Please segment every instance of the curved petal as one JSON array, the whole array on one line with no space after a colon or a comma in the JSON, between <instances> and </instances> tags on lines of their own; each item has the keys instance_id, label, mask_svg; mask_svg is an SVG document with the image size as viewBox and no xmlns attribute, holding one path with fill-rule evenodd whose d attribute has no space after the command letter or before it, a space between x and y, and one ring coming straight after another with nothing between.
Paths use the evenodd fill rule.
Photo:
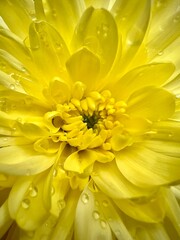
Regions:
<instances>
[{"instance_id":1,"label":"curved petal","mask_svg":"<svg viewBox=\"0 0 180 240\"><path fill-rule=\"evenodd\" d=\"M165 203L163 197L161 193L157 193L159 194L153 196L149 198L139 199L139 202L135 200L115 200L115 202L120 209L126 214L132 218L137 220L139 221L151 223L157 223L163 220L163 219L165 215Z\"/></svg>"},{"instance_id":2,"label":"curved petal","mask_svg":"<svg viewBox=\"0 0 180 240\"><path fill-rule=\"evenodd\" d=\"M7 201L0 207L0 214L1 218L0 219L0 239L4 234L7 230L8 230L11 225L13 221L11 218L9 213Z\"/></svg>"},{"instance_id":3,"label":"curved petal","mask_svg":"<svg viewBox=\"0 0 180 240\"><path fill-rule=\"evenodd\" d=\"M46 17L51 23L52 21L52 25L56 26L56 29L59 29L59 32L63 34L62 35L64 39L69 44L73 34L76 25L85 8L84 1L68 0L60 0L62 1L54 0L47 0L48 5L49 7L48 11L46 11ZM44 6L45 10L46 10L46 6Z\"/></svg>"},{"instance_id":4,"label":"curved petal","mask_svg":"<svg viewBox=\"0 0 180 240\"><path fill-rule=\"evenodd\" d=\"M170 183L179 179L180 177L179 166L180 168L180 159L176 157L167 156L163 154L155 152L140 145L138 146L137 144L133 146L123 150L116 154L116 162L119 169L122 173L129 181L138 186L143 188L156 186L165 184Z\"/></svg>"},{"instance_id":5,"label":"curved petal","mask_svg":"<svg viewBox=\"0 0 180 240\"><path fill-rule=\"evenodd\" d=\"M91 176L94 181L98 187L99 188L106 194L110 197L114 199L129 198L131 198L143 196L150 194L151 191L147 189L137 188L139 187L135 186L125 178L119 170L114 162L103 164L99 163L95 163L94 165L93 172Z\"/></svg>"},{"instance_id":6,"label":"curved petal","mask_svg":"<svg viewBox=\"0 0 180 240\"><path fill-rule=\"evenodd\" d=\"M101 63L101 71L102 75L106 74L110 69L114 61L116 54L118 43L118 37L116 24L112 16L107 10L103 9L93 9L92 7L87 9L81 18L79 23L75 31L73 41L72 43L74 48L77 49L83 46L85 46L91 50L95 54L99 55Z\"/></svg>"},{"instance_id":7,"label":"curved petal","mask_svg":"<svg viewBox=\"0 0 180 240\"><path fill-rule=\"evenodd\" d=\"M3 18L3 19L11 30L13 32L18 35L23 39L27 36L29 26L31 21L31 17L28 13L27 11L28 7L28 4L25 4L25 1L17 1L19 0L12 1L2 0L4 1L0 1L0 14ZM8 15L7 13L8 11ZM23 18L23 22L22 20Z\"/></svg>"},{"instance_id":8,"label":"curved petal","mask_svg":"<svg viewBox=\"0 0 180 240\"><path fill-rule=\"evenodd\" d=\"M30 26L29 30L29 34L30 46L32 51L32 55L35 63L36 63L37 67L41 74L41 80L45 82L49 81L55 76L61 75L65 68L65 63L66 61L69 57L69 52L66 45L64 41L58 32L50 25L44 21L34 21ZM53 60L53 64L50 64L50 58L52 62ZM44 79L44 72L46 72L46 76Z\"/></svg>"},{"instance_id":9,"label":"curved petal","mask_svg":"<svg viewBox=\"0 0 180 240\"><path fill-rule=\"evenodd\" d=\"M106 196L101 192L95 192L94 194L96 201L97 205L99 205L103 214L109 225L114 234L118 240L132 240L132 238L126 227L123 222L119 213L115 206L107 196Z\"/></svg>"},{"instance_id":10,"label":"curved petal","mask_svg":"<svg viewBox=\"0 0 180 240\"><path fill-rule=\"evenodd\" d=\"M75 221L75 240L82 240L86 239L89 240L100 239L111 240L112 236L110 228L108 224L104 218L103 214L100 208L96 203L95 205L95 197L93 193L87 188L82 192L82 193L78 202L76 210Z\"/></svg>"},{"instance_id":11,"label":"curved petal","mask_svg":"<svg viewBox=\"0 0 180 240\"><path fill-rule=\"evenodd\" d=\"M139 2L138 0L132 1L120 0L116 0L114 5L111 10L113 14L115 17L116 23L117 21L118 30L122 36L122 47L123 45L121 62L119 64L119 68L123 69L124 70L120 71L122 75L122 73L132 61L137 51L141 45L143 41L148 25L150 16L151 5L151 1L147 0ZM140 61L135 64L138 65L141 63L141 58Z\"/></svg>"},{"instance_id":12,"label":"curved petal","mask_svg":"<svg viewBox=\"0 0 180 240\"><path fill-rule=\"evenodd\" d=\"M139 90L132 94L128 100L127 105L128 103L127 112L127 113L133 116L140 116L144 118L148 118L150 120L156 120L165 119L169 117L174 113L175 109L175 98L172 94L165 90L160 88L150 87L146 87Z\"/></svg>"},{"instance_id":13,"label":"curved petal","mask_svg":"<svg viewBox=\"0 0 180 240\"><path fill-rule=\"evenodd\" d=\"M150 64L141 66L130 71L121 78L113 85L109 85L109 88L112 89L113 96L117 99L123 99L127 100L130 95L134 92L144 87L149 86L154 86L159 87L168 80L168 79L172 74L174 71L174 65L171 63L156 63L154 64Z\"/></svg>"},{"instance_id":14,"label":"curved petal","mask_svg":"<svg viewBox=\"0 0 180 240\"><path fill-rule=\"evenodd\" d=\"M76 208L80 193L78 190L71 190L65 200L65 207L61 213L59 217L58 221L55 228L54 228L51 236L51 240L55 240L59 239L64 240L68 239L68 236L71 240L71 230L73 226L75 215Z\"/></svg>"},{"instance_id":15,"label":"curved petal","mask_svg":"<svg viewBox=\"0 0 180 240\"><path fill-rule=\"evenodd\" d=\"M102 8L102 7L107 9L109 4L110 0L98 0L100 1L92 0L84 0L85 3L87 8L93 6L95 8Z\"/></svg>"},{"instance_id":16,"label":"curved petal","mask_svg":"<svg viewBox=\"0 0 180 240\"><path fill-rule=\"evenodd\" d=\"M80 81L86 84L88 91L90 88L91 90L94 85L96 81L100 71L100 62L98 57L86 48L82 48L82 49L73 54L69 59L66 64L67 69L71 78L74 82L79 81Z\"/></svg>"},{"instance_id":17,"label":"curved petal","mask_svg":"<svg viewBox=\"0 0 180 240\"><path fill-rule=\"evenodd\" d=\"M149 59L153 59L156 56L160 55L159 61L160 59L162 60L167 57L163 53L164 50L177 39L180 35L180 25L179 16L180 12L179 7L179 1L177 0L172 1L165 1L167 2L161 1L156 1L156 5L155 3L154 6L151 22L147 39L147 47L148 51ZM173 50L177 51L177 48ZM158 28L157 25L157 21L158 23Z\"/></svg>"},{"instance_id":18,"label":"curved petal","mask_svg":"<svg viewBox=\"0 0 180 240\"><path fill-rule=\"evenodd\" d=\"M173 189L176 189L176 187L172 187L171 190L166 188L167 189L163 189L164 193L165 200L166 204L166 214L168 217L172 222L174 227L179 235L180 237L180 208L178 202L175 197L173 193Z\"/></svg>"},{"instance_id":19,"label":"curved petal","mask_svg":"<svg viewBox=\"0 0 180 240\"><path fill-rule=\"evenodd\" d=\"M176 157L180 157L180 151L179 153L180 146L180 142L176 141L171 141L171 139L168 140L170 141L156 140L148 140L143 142L143 145L144 147L156 152L162 153L166 155ZM169 137L171 137L170 135Z\"/></svg>"},{"instance_id":20,"label":"curved petal","mask_svg":"<svg viewBox=\"0 0 180 240\"><path fill-rule=\"evenodd\" d=\"M30 54L29 50L25 47L22 40L20 39L14 34L7 29L0 28L0 43L1 49L5 50L6 51L16 58L21 62L23 63L23 65L27 67L32 65L32 59L30 58Z\"/></svg>"},{"instance_id":21,"label":"curved petal","mask_svg":"<svg viewBox=\"0 0 180 240\"><path fill-rule=\"evenodd\" d=\"M18 146L11 146L0 148L0 168L2 173L7 173L11 175L30 175L39 173L45 170L51 166L54 162L56 157L56 154L46 155L41 155L34 151L32 145L27 145L22 147Z\"/></svg>"},{"instance_id":22,"label":"curved petal","mask_svg":"<svg viewBox=\"0 0 180 240\"><path fill-rule=\"evenodd\" d=\"M12 188L8 201L11 216L13 217L21 228L28 231L32 231L38 228L44 221L48 214L49 209L47 202L51 201L50 200L50 193L49 196L49 200L48 198L44 199L44 193L46 181L43 180L48 178L47 177L47 173L45 173L33 178L31 177L25 177L19 178ZM14 201L16 201L16 205L15 203Z\"/></svg>"}]
</instances>

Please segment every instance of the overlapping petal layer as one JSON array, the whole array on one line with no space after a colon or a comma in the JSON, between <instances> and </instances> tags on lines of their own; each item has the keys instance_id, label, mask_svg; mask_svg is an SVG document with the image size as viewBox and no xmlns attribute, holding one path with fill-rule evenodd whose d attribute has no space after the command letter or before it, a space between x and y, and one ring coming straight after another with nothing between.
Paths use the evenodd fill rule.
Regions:
<instances>
[{"instance_id":1,"label":"overlapping petal layer","mask_svg":"<svg viewBox=\"0 0 180 240\"><path fill-rule=\"evenodd\" d=\"M178 186L180 179L180 129L179 125L180 105L179 57L178 56L180 29L179 1L156 1L96 0L37 0L23 1L1 0L0 5L0 184L0 237L4 240L18 239L23 240L55 239L67 240L96 239L121 240L170 239L175 240L180 238L180 191Z\"/></svg>"}]
</instances>

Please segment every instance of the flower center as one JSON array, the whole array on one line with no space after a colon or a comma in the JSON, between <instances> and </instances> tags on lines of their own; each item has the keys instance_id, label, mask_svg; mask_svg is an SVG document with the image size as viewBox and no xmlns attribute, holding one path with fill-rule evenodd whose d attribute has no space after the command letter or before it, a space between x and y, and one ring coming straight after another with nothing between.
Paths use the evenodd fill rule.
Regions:
<instances>
[{"instance_id":1,"label":"flower center","mask_svg":"<svg viewBox=\"0 0 180 240\"><path fill-rule=\"evenodd\" d=\"M97 122L98 124L98 121L99 117L95 114L91 115L93 116L88 116L84 115L83 118L83 122L87 124L87 128L90 129L91 127L93 130L96 124Z\"/></svg>"},{"instance_id":2,"label":"flower center","mask_svg":"<svg viewBox=\"0 0 180 240\"><path fill-rule=\"evenodd\" d=\"M122 101L116 102L114 98L111 95L110 91L105 90L100 93L96 91L91 92L87 94L81 92L81 97L77 96L72 98L67 102L62 103L56 105L56 109L53 111L45 114L45 120L49 129L51 133L51 136L54 142L65 142L74 147L78 148L78 150L89 149L100 147L105 150L109 150L114 149L113 136L116 130L127 140L129 137L124 130L121 122L121 118L126 112L126 103Z\"/></svg>"}]
</instances>

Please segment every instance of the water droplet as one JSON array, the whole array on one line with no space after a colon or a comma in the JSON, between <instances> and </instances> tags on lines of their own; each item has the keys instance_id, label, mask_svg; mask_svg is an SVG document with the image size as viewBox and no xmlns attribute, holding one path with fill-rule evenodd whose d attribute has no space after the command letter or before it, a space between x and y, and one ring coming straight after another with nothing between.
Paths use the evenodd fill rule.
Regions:
<instances>
[{"instance_id":1,"label":"water droplet","mask_svg":"<svg viewBox=\"0 0 180 240\"><path fill-rule=\"evenodd\" d=\"M57 169L54 169L53 172L53 177L56 177L57 175Z\"/></svg>"},{"instance_id":2,"label":"water droplet","mask_svg":"<svg viewBox=\"0 0 180 240\"><path fill-rule=\"evenodd\" d=\"M173 134L172 132L168 134L169 139L170 138L174 135Z\"/></svg>"},{"instance_id":3,"label":"water droplet","mask_svg":"<svg viewBox=\"0 0 180 240\"><path fill-rule=\"evenodd\" d=\"M22 123L22 118L18 117L20 118L16 118L18 119L16 120L18 123Z\"/></svg>"},{"instance_id":4,"label":"water droplet","mask_svg":"<svg viewBox=\"0 0 180 240\"><path fill-rule=\"evenodd\" d=\"M57 202L59 209L60 207L60 210L64 209L66 205L66 204L64 200L60 200Z\"/></svg>"},{"instance_id":5,"label":"water droplet","mask_svg":"<svg viewBox=\"0 0 180 240\"><path fill-rule=\"evenodd\" d=\"M29 196L34 198L35 197L37 196L38 192L38 191L37 187L33 186L30 186L29 189Z\"/></svg>"},{"instance_id":6,"label":"water droplet","mask_svg":"<svg viewBox=\"0 0 180 240\"><path fill-rule=\"evenodd\" d=\"M163 51L159 51L158 54L160 56L162 56L164 52Z\"/></svg>"},{"instance_id":7,"label":"water droplet","mask_svg":"<svg viewBox=\"0 0 180 240\"><path fill-rule=\"evenodd\" d=\"M11 130L11 135L15 135L17 129L15 128L17 127L13 127Z\"/></svg>"},{"instance_id":8,"label":"water droplet","mask_svg":"<svg viewBox=\"0 0 180 240\"><path fill-rule=\"evenodd\" d=\"M9 88L12 90L15 90L15 85L14 84L10 84Z\"/></svg>"},{"instance_id":9,"label":"water droplet","mask_svg":"<svg viewBox=\"0 0 180 240\"><path fill-rule=\"evenodd\" d=\"M102 23L101 25L97 27L97 34L98 36L102 36L103 38L107 38L109 30L109 26L106 24Z\"/></svg>"},{"instance_id":10,"label":"water droplet","mask_svg":"<svg viewBox=\"0 0 180 240\"><path fill-rule=\"evenodd\" d=\"M85 204L87 204L89 200L89 198L88 194L84 193L83 193L81 197L82 202Z\"/></svg>"},{"instance_id":11,"label":"water droplet","mask_svg":"<svg viewBox=\"0 0 180 240\"><path fill-rule=\"evenodd\" d=\"M159 25L159 29L162 33L165 29L165 27L161 25Z\"/></svg>"},{"instance_id":12,"label":"water droplet","mask_svg":"<svg viewBox=\"0 0 180 240\"><path fill-rule=\"evenodd\" d=\"M28 199L24 199L21 204L24 209L28 209L30 205L30 200Z\"/></svg>"},{"instance_id":13,"label":"water droplet","mask_svg":"<svg viewBox=\"0 0 180 240\"><path fill-rule=\"evenodd\" d=\"M55 191L55 189L52 185L51 190L51 195L54 195Z\"/></svg>"},{"instance_id":14,"label":"water droplet","mask_svg":"<svg viewBox=\"0 0 180 240\"><path fill-rule=\"evenodd\" d=\"M105 199L102 203L104 207L107 207L108 205L108 201L106 200Z\"/></svg>"},{"instance_id":15,"label":"water droplet","mask_svg":"<svg viewBox=\"0 0 180 240\"><path fill-rule=\"evenodd\" d=\"M100 215L98 211L94 211L93 213L93 217L96 221L97 220L100 218Z\"/></svg>"},{"instance_id":16,"label":"water droplet","mask_svg":"<svg viewBox=\"0 0 180 240\"><path fill-rule=\"evenodd\" d=\"M27 71L28 70L24 67L21 67L20 70L21 72L26 73Z\"/></svg>"},{"instance_id":17,"label":"water droplet","mask_svg":"<svg viewBox=\"0 0 180 240\"><path fill-rule=\"evenodd\" d=\"M101 227L105 229L107 227L107 223L103 220L100 221Z\"/></svg>"},{"instance_id":18,"label":"water droplet","mask_svg":"<svg viewBox=\"0 0 180 240\"><path fill-rule=\"evenodd\" d=\"M20 85L20 81L18 80L15 81L16 86L19 86Z\"/></svg>"},{"instance_id":19,"label":"water droplet","mask_svg":"<svg viewBox=\"0 0 180 240\"><path fill-rule=\"evenodd\" d=\"M58 51L62 50L63 46L63 44L58 42L56 42L56 48Z\"/></svg>"},{"instance_id":20,"label":"water droplet","mask_svg":"<svg viewBox=\"0 0 180 240\"><path fill-rule=\"evenodd\" d=\"M7 142L8 138L6 137L4 137L3 140L5 142Z\"/></svg>"}]
</instances>

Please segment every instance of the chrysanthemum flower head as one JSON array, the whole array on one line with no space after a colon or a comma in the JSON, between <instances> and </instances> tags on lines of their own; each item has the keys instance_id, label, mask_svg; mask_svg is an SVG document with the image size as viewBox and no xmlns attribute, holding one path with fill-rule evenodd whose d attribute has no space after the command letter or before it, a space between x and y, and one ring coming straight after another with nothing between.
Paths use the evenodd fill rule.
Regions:
<instances>
[{"instance_id":1,"label":"chrysanthemum flower head","mask_svg":"<svg viewBox=\"0 0 180 240\"><path fill-rule=\"evenodd\" d=\"M178 185L180 180L180 130L179 126L180 106L179 55L180 15L179 11L180 5L178 1L122 0L111 1L75 0L28 0L0 0L1 25L0 30L0 192L0 235L2 239L43 240L65 240L104 239L111 240L180 239L180 190Z\"/></svg>"}]
</instances>

